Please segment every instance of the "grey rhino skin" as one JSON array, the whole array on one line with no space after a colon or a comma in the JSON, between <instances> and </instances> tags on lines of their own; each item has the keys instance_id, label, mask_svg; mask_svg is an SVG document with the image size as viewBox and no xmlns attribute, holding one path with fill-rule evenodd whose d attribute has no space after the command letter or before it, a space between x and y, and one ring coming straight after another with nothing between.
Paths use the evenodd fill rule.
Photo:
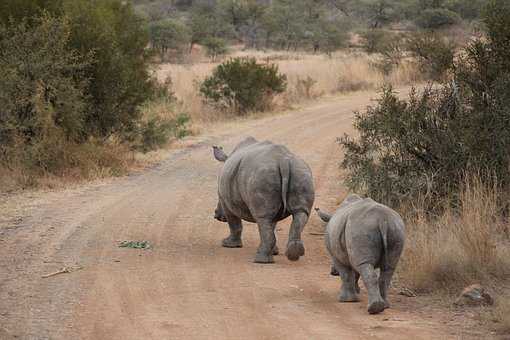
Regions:
<instances>
[{"instance_id":1,"label":"grey rhino skin","mask_svg":"<svg viewBox=\"0 0 510 340\"><path fill-rule=\"evenodd\" d=\"M275 228L277 222L291 215L292 219L286 253L289 260L296 261L304 254L304 246L301 240L301 233L308 220L314 201L314 190L311 170L305 162L294 155L284 146L274 144L268 141L259 142L252 137L248 137L237 145L231 154L227 156L220 147L213 147L215 159L225 163L219 176L218 187L219 200L215 213L215 218L221 221L228 222L231 234L221 242L224 247L242 247L242 220L258 223L261 243L256 253L254 263L273 263L273 256L279 253L276 245Z\"/></svg>"},{"instance_id":2,"label":"grey rhino skin","mask_svg":"<svg viewBox=\"0 0 510 340\"><path fill-rule=\"evenodd\" d=\"M316 209L321 219L327 222L325 239L327 248L333 261L331 275L341 275L342 285L338 298L340 302L356 302L360 300L357 295L359 291L358 280L361 275L368 292L368 313L373 314L382 312L385 308L389 308L387 297L387 291L403 249L405 239L404 224L398 213L386 206L378 203L368 197L364 199L355 194L350 194L342 203L333 216ZM380 268L379 278L374 268Z\"/></svg>"}]
</instances>

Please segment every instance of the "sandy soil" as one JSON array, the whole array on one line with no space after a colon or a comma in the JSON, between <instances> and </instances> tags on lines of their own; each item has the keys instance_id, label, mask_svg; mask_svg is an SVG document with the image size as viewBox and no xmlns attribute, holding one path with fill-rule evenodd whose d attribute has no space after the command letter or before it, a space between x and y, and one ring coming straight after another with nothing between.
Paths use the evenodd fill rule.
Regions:
<instances>
[{"instance_id":1,"label":"sandy soil","mask_svg":"<svg viewBox=\"0 0 510 340\"><path fill-rule=\"evenodd\" d=\"M258 242L258 232L254 225L245 222L243 249L227 249L220 246L221 239L227 235L227 226L212 219L216 203L216 181L220 164L213 159L210 145L221 144L228 152L239 141L248 135L284 144L308 162L313 170L317 192L316 205L332 211L346 193L337 168L342 155L335 138L351 131L352 110L363 108L375 94L359 93L343 98L331 99L308 108L276 116L219 125L209 133L193 140L183 150L174 150L166 160L152 169L127 177L89 184L62 191L26 193L0 198L0 339L315 339L441 339L464 338L470 334L448 323L444 314L421 310L415 300L391 293L392 309L374 317L366 314L366 292L362 292L362 303L340 304L335 300L341 281L329 275L329 263L320 233L323 227L318 218L313 216L303 232L306 254L299 262L290 262L283 256L277 256L273 265L263 265L252 262ZM118 243L125 240L147 240L153 245L151 250L119 248ZM278 242L281 250L285 247L289 223L287 219L278 225ZM47 274L57 271L63 267L71 268L71 272L43 278Z\"/></svg>"}]
</instances>

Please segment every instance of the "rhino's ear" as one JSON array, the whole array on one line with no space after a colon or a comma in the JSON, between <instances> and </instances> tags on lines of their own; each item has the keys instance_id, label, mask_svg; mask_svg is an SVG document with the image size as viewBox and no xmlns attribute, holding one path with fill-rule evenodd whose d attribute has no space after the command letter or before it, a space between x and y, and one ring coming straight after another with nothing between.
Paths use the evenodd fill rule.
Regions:
<instances>
[{"instance_id":1,"label":"rhino's ear","mask_svg":"<svg viewBox=\"0 0 510 340\"><path fill-rule=\"evenodd\" d=\"M319 217L325 222L329 222L332 216L331 215L321 211L319 208L315 208L316 211Z\"/></svg>"},{"instance_id":2,"label":"rhino's ear","mask_svg":"<svg viewBox=\"0 0 510 340\"><path fill-rule=\"evenodd\" d=\"M213 146L213 150L214 156L217 160L221 162L225 162L226 161L228 157L225 153L221 147L217 146Z\"/></svg>"}]
</instances>

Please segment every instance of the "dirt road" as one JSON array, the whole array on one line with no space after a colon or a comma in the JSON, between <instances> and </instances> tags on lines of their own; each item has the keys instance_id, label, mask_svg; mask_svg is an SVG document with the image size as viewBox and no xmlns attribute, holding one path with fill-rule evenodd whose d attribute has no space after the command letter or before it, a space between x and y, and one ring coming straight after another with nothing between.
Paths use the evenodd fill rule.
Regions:
<instances>
[{"instance_id":1,"label":"dirt road","mask_svg":"<svg viewBox=\"0 0 510 340\"><path fill-rule=\"evenodd\" d=\"M216 201L216 179L220 164L213 159L210 146L219 143L228 151L246 135L283 143L309 163L313 170L317 192L316 205L332 209L346 193L337 168L342 155L335 139L351 129L352 111L363 108L374 94L359 94L328 101L309 108L274 117L224 124L184 149L176 151L159 166L139 174L58 192L24 194L6 198L0 204L0 339L336 339L442 339L455 337L436 315L425 318L411 311L409 299L392 294L393 308L375 317L366 314L366 294L362 293L363 303L341 304L336 301L340 280L329 275L329 262L324 250L322 236L316 234L323 226L314 215L304 231L306 256L294 264L282 256L277 256L273 265L253 264L252 260L258 243L258 232L254 225L245 222L243 249L227 249L220 246L221 239L227 235L227 226L212 219ZM153 245L151 250L119 248L118 243L124 240L147 240ZM281 250L285 247L289 223L285 221L278 226L278 242ZM45 278L41 276L57 271L64 266L75 271Z\"/></svg>"}]
</instances>

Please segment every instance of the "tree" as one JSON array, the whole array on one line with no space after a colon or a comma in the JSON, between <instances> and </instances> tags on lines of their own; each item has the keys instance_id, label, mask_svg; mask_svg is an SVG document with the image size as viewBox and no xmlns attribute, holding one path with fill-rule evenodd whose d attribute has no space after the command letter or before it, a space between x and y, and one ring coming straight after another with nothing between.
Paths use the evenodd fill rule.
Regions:
<instances>
[{"instance_id":1,"label":"tree","mask_svg":"<svg viewBox=\"0 0 510 340\"><path fill-rule=\"evenodd\" d=\"M416 19L416 23L419 27L427 29L438 29L454 25L460 21L460 18L458 14L447 9L439 8L435 8L433 9L427 9L421 12L421 13Z\"/></svg>"},{"instance_id":2,"label":"tree","mask_svg":"<svg viewBox=\"0 0 510 340\"><path fill-rule=\"evenodd\" d=\"M191 35L190 48L192 48L194 44L201 43L206 39L210 37L218 37L227 38L232 36L233 29L232 24L224 21L217 7L209 4L200 4L192 6L190 17L190 23Z\"/></svg>"},{"instance_id":3,"label":"tree","mask_svg":"<svg viewBox=\"0 0 510 340\"><path fill-rule=\"evenodd\" d=\"M367 18L369 22L369 26L374 29L375 28L380 28L384 25L392 21L394 15L393 8L392 4L387 0L366 0L360 3L360 7L363 12L363 16Z\"/></svg>"},{"instance_id":4,"label":"tree","mask_svg":"<svg viewBox=\"0 0 510 340\"><path fill-rule=\"evenodd\" d=\"M285 91L286 87L286 76L279 73L277 65L268 65L260 64L253 58L233 58L221 64L214 70L212 75L206 78L200 87L200 91L206 100L221 108L230 109L239 114L243 114L251 110L264 110L270 105L273 95Z\"/></svg>"},{"instance_id":5,"label":"tree","mask_svg":"<svg viewBox=\"0 0 510 340\"><path fill-rule=\"evenodd\" d=\"M7 25L11 19L15 22L20 22L24 20L26 24L29 24L34 18L38 25L37 17L41 15L43 11L45 11L51 14L57 14L61 13L62 5L63 0L2 0L0 3L0 25Z\"/></svg>"},{"instance_id":6,"label":"tree","mask_svg":"<svg viewBox=\"0 0 510 340\"><path fill-rule=\"evenodd\" d=\"M105 139L115 133L121 134L133 129L140 116L139 106L151 96L153 89L153 85L149 71L149 56L146 51L149 41L149 37L143 21L135 13L131 5L125 2L116 0L106 0L98 2L93 2L86 0L66 0L63 7L64 13L69 19L71 30L69 45L83 55L93 52L94 60L91 66L86 69L85 77L90 80L87 91L91 99L86 110L85 126L88 133Z\"/></svg>"},{"instance_id":7,"label":"tree","mask_svg":"<svg viewBox=\"0 0 510 340\"><path fill-rule=\"evenodd\" d=\"M346 136L340 140L345 150L345 156L342 166L349 171L348 184L353 190L364 190L373 198L396 206L403 200L422 198L429 208L437 208L437 201L447 196L456 196L466 173L477 172L488 185L495 180L507 191L510 184L510 110L510 3L504 0L490 0L482 16L487 29L487 38L474 41L460 55L454 69L453 82L446 82L439 88L427 88L420 94L413 91L407 101L399 99L390 88L386 88L377 104L362 113L356 113L355 122L360 138L356 140Z\"/></svg>"},{"instance_id":8,"label":"tree","mask_svg":"<svg viewBox=\"0 0 510 340\"><path fill-rule=\"evenodd\" d=\"M167 19L159 21L153 23L149 26L150 38L152 46L155 49L159 52L162 58L167 54L169 50L174 50L178 52L182 51L184 46L188 44L190 40L190 35L185 25L179 21L172 19Z\"/></svg>"},{"instance_id":9,"label":"tree","mask_svg":"<svg viewBox=\"0 0 510 340\"><path fill-rule=\"evenodd\" d=\"M66 20L45 15L39 18L31 20L32 27L23 19L19 24L6 27L0 26L0 156L4 147L13 147L15 143L34 145L43 142L53 134L61 135L70 140L80 140L83 134L88 98L86 91L88 80L85 76L85 69L91 65L91 55L81 57L77 51L69 46L70 32L70 23Z\"/></svg>"},{"instance_id":10,"label":"tree","mask_svg":"<svg viewBox=\"0 0 510 340\"><path fill-rule=\"evenodd\" d=\"M205 39L203 43L207 50L207 54L211 59L214 63L219 56L225 55L228 51L225 40L224 40L220 38L210 37L206 39Z\"/></svg>"}]
</instances>

